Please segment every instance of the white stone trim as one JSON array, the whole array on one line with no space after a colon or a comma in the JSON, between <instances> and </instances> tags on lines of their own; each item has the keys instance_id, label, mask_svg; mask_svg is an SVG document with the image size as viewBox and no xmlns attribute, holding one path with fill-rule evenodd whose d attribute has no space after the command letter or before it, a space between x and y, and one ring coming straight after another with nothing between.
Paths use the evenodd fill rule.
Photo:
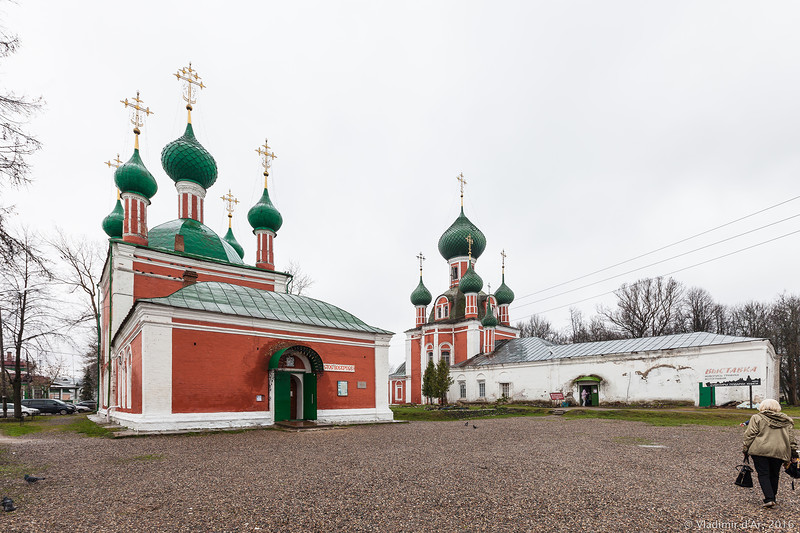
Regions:
<instances>
[{"instance_id":1,"label":"white stone trim","mask_svg":"<svg viewBox=\"0 0 800 533\"><path fill-rule=\"evenodd\" d=\"M348 423L393 421L393 414L388 405L384 408L346 409L336 409L318 410L317 417L317 421L325 423Z\"/></svg>"},{"instance_id":2,"label":"white stone trim","mask_svg":"<svg viewBox=\"0 0 800 533\"><path fill-rule=\"evenodd\" d=\"M115 422L137 431L171 431L213 429L228 429L267 426L273 425L274 421L272 412L266 411L240 412L192 413L186 413L147 415L119 412L111 409L110 419ZM97 415L104 417L107 415L107 410L100 410Z\"/></svg>"},{"instance_id":3,"label":"white stone trim","mask_svg":"<svg viewBox=\"0 0 800 533\"><path fill-rule=\"evenodd\" d=\"M186 193L197 196L201 199L204 199L206 195L206 191L203 187L196 183L191 181L182 181L175 182L175 187L179 195Z\"/></svg>"}]
</instances>

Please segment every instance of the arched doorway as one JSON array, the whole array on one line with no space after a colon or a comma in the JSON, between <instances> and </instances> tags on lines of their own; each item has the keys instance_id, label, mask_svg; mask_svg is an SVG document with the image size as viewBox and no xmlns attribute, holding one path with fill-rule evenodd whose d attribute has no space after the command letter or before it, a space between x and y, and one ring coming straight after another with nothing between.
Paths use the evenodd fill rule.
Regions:
<instances>
[{"instance_id":1,"label":"arched doorway","mask_svg":"<svg viewBox=\"0 0 800 533\"><path fill-rule=\"evenodd\" d=\"M575 380L575 382L578 387L578 396L581 406L599 406L599 389L601 378L594 376L584 376Z\"/></svg>"},{"instance_id":2,"label":"arched doorway","mask_svg":"<svg viewBox=\"0 0 800 533\"><path fill-rule=\"evenodd\" d=\"M270 357L269 368L274 377L273 397L274 403L274 422L290 420L317 420L317 375L322 373L323 365L321 357L313 350L305 346L298 345L278 350Z\"/></svg>"}]
</instances>

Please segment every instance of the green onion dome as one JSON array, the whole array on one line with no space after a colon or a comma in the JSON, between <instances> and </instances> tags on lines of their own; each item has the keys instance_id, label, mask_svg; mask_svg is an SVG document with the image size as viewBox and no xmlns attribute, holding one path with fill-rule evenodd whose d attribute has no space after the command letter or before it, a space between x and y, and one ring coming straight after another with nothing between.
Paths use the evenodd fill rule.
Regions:
<instances>
[{"instance_id":1,"label":"green onion dome","mask_svg":"<svg viewBox=\"0 0 800 533\"><path fill-rule=\"evenodd\" d=\"M151 229L148 233L148 247L171 251L175 251L175 238L177 234L183 236L184 250L179 253L207 258L235 264L244 264L237 250L219 236L210 228L198 221L191 219L177 219L165 223Z\"/></svg>"},{"instance_id":2,"label":"green onion dome","mask_svg":"<svg viewBox=\"0 0 800 533\"><path fill-rule=\"evenodd\" d=\"M174 182L185 181L195 182L205 189L210 188L215 182L217 178L217 166L213 157L196 139L193 132L192 124L188 122L184 135L166 145L162 150L161 159L163 169Z\"/></svg>"},{"instance_id":3,"label":"green onion dome","mask_svg":"<svg viewBox=\"0 0 800 533\"><path fill-rule=\"evenodd\" d=\"M469 251L469 245L466 238L471 235L473 240L472 247L472 257L477 259L483 252L486 246L486 239L484 235L465 215L462 206L460 214L454 222L441 236L438 243L438 248L441 254L447 261L454 257L467 256Z\"/></svg>"},{"instance_id":4,"label":"green onion dome","mask_svg":"<svg viewBox=\"0 0 800 533\"><path fill-rule=\"evenodd\" d=\"M116 205L110 214L103 219L102 223L102 227L106 234L111 238L121 238L123 233L123 229L124 211L120 200L117 199Z\"/></svg>"},{"instance_id":5,"label":"green onion dome","mask_svg":"<svg viewBox=\"0 0 800 533\"><path fill-rule=\"evenodd\" d=\"M498 319L494 316L492 309L491 302L488 302L486 313L481 323L485 328L497 327L498 323Z\"/></svg>"},{"instance_id":6,"label":"green onion dome","mask_svg":"<svg viewBox=\"0 0 800 533\"><path fill-rule=\"evenodd\" d=\"M504 305L512 303L514 300L514 293L505 283L503 274L502 283L501 285L494 294L498 305Z\"/></svg>"},{"instance_id":7,"label":"green onion dome","mask_svg":"<svg viewBox=\"0 0 800 533\"><path fill-rule=\"evenodd\" d=\"M411 293L411 297L410 297L412 305L417 306L426 306L431 303L432 299L432 295L424 285L423 283L422 276L420 276L420 280L418 285L415 290Z\"/></svg>"},{"instance_id":8,"label":"green onion dome","mask_svg":"<svg viewBox=\"0 0 800 533\"><path fill-rule=\"evenodd\" d=\"M244 256L244 251L242 246L238 242L235 238L233 234L232 229L229 227L227 232L223 238L223 240L229 244L237 253L242 260Z\"/></svg>"},{"instance_id":9,"label":"green onion dome","mask_svg":"<svg viewBox=\"0 0 800 533\"><path fill-rule=\"evenodd\" d=\"M283 221L281 214L272 203L269 196L266 186L260 200L248 211L248 220L251 226L255 230L265 229L276 233L282 225Z\"/></svg>"},{"instance_id":10,"label":"green onion dome","mask_svg":"<svg viewBox=\"0 0 800 533\"><path fill-rule=\"evenodd\" d=\"M458 287L461 292L465 294L472 293L479 293L483 287L483 283L482 279L475 271L471 264L470 266L460 281Z\"/></svg>"},{"instance_id":11,"label":"green onion dome","mask_svg":"<svg viewBox=\"0 0 800 533\"><path fill-rule=\"evenodd\" d=\"M129 192L138 194L150 199L156 194L158 188L156 180L146 168L140 156L137 147L129 160L124 164L117 168L114 174L114 178L117 188L123 193Z\"/></svg>"}]
</instances>

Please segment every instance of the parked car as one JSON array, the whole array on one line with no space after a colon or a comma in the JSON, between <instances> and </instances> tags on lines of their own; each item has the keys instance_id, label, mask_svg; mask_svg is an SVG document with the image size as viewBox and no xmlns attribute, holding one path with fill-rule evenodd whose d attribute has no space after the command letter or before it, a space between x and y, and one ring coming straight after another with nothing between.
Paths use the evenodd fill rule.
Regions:
<instances>
[{"instance_id":1,"label":"parked car","mask_svg":"<svg viewBox=\"0 0 800 533\"><path fill-rule=\"evenodd\" d=\"M76 410L79 413L90 412L93 410L88 407L83 405L77 404L71 404Z\"/></svg>"},{"instance_id":2,"label":"parked car","mask_svg":"<svg viewBox=\"0 0 800 533\"><path fill-rule=\"evenodd\" d=\"M49 413L65 415L75 413L76 411L75 407L60 400L52 399L23 399L21 402L23 406L39 409L41 413Z\"/></svg>"},{"instance_id":3,"label":"parked car","mask_svg":"<svg viewBox=\"0 0 800 533\"><path fill-rule=\"evenodd\" d=\"M35 408L31 408L21 404L21 413L22 417L34 416L40 414L39 410ZM11 403L7 403L7 417L14 417L15 405ZM2 405L0 402L0 417L3 417Z\"/></svg>"},{"instance_id":4,"label":"parked car","mask_svg":"<svg viewBox=\"0 0 800 533\"><path fill-rule=\"evenodd\" d=\"M94 411L97 410L97 402L93 400L84 400L74 405L78 406L82 406L87 407L90 411Z\"/></svg>"}]
</instances>

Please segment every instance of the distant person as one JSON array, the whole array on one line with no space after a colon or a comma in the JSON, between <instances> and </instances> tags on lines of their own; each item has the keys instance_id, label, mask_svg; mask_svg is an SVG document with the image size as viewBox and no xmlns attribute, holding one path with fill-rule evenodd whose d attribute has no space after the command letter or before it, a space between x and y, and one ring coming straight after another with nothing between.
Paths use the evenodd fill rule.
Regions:
<instances>
[{"instance_id":1,"label":"distant person","mask_svg":"<svg viewBox=\"0 0 800 533\"><path fill-rule=\"evenodd\" d=\"M583 406L589 406L589 394L587 389L585 388L584 387L581 393L582 403Z\"/></svg>"},{"instance_id":2,"label":"distant person","mask_svg":"<svg viewBox=\"0 0 800 533\"><path fill-rule=\"evenodd\" d=\"M770 508L775 506L781 466L797 456L797 448L793 428L794 423L792 418L781 412L781 405L775 399L764 399L759 406L759 412L751 417L744 433L743 451L746 462L748 455L752 456L754 466L758 475L758 480L764 495L763 507Z\"/></svg>"}]
</instances>

